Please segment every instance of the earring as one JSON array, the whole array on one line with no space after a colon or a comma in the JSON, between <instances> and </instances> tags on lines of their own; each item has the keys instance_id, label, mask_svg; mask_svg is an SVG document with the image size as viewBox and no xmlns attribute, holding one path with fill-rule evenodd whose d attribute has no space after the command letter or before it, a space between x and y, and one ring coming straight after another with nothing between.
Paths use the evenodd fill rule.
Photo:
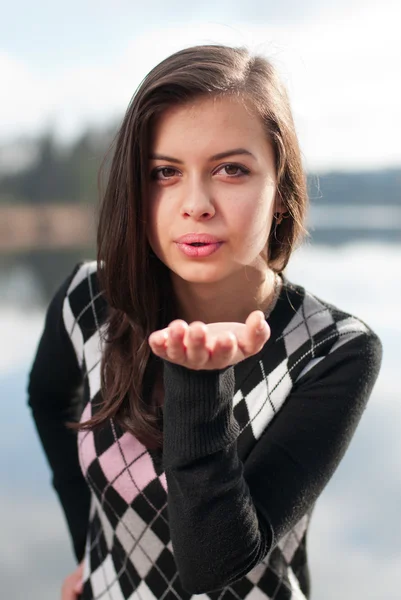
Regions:
<instances>
[{"instance_id":1,"label":"earring","mask_svg":"<svg viewBox=\"0 0 401 600\"><path fill-rule=\"evenodd\" d=\"M290 215L289 211L284 213L276 213L275 212L274 217L276 220L276 228L280 223L281 225L282 220L288 218Z\"/></svg>"}]
</instances>

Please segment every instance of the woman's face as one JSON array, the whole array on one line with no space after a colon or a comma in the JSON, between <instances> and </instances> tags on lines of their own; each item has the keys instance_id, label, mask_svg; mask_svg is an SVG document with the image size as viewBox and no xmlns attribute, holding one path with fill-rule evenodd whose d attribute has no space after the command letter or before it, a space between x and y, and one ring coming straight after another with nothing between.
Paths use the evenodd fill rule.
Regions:
<instances>
[{"instance_id":1,"label":"woman's face","mask_svg":"<svg viewBox=\"0 0 401 600\"><path fill-rule=\"evenodd\" d=\"M183 106L172 107L163 113L155 125L151 138L149 164L150 191L148 221L148 240L155 254L174 274L188 282L199 283L211 283L232 277L246 266L266 271L266 246L274 212L281 207L275 203L276 179L273 150L264 130L262 121L239 100L231 98L198 99ZM194 246L177 243L179 237L190 233L212 235L219 243L197 251Z\"/></svg>"}]
</instances>

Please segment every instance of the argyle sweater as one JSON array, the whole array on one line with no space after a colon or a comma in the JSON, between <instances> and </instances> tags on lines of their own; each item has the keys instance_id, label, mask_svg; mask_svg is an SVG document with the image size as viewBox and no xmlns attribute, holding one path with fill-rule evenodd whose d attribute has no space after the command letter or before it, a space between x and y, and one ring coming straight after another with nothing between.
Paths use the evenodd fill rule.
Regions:
<instances>
[{"instance_id":1,"label":"argyle sweater","mask_svg":"<svg viewBox=\"0 0 401 600\"><path fill-rule=\"evenodd\" d=\"M90 418L101 397L100 366L107 305L98 284L95 261L79 264L53 297L29 379L29 402L53 475L53 483L62 504L78 561L84 557L83 600L186 600L199 593L199 598L217 600L303 600L310 597L306 539L313 505L342 459L362 414L380 368L382 348L379 339L365 323L314 296L282 275L283 285L277 302L268 320L272 335L258 354L222 371L195 371L164 361L163 449L159 451L150 450L111 419L103 429L75 433L65 427L65 421Z\"/></svg>"}]
</instances>

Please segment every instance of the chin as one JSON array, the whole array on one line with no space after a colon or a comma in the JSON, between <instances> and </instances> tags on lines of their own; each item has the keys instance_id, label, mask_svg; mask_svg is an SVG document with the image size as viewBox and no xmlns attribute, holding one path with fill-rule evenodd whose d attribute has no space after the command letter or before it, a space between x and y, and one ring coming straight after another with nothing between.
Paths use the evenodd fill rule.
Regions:
<instances>
[{"instance_id":1,"label":"chin","mask_svg":"<svg viewBox=\"0 0 401 600\"><path fill-rule=\"evenodd\" d=\"M216 283L227 277L228 273L224 273L222 269L218 268L214 265L197 264L195 265L191 264L184 268L180 267L170 269L179 277L189 283Z\"/></svg>"}]
</instances>

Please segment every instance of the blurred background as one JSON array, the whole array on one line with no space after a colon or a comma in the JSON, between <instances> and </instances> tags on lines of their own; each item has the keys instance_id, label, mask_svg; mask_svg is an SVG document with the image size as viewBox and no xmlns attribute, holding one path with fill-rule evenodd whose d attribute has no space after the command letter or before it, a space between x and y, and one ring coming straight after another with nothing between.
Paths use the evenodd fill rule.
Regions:
<instances>
[{"instance_id":1,"label":"blurred background","mask_svg":"<svg viewBox=\"0 0 401 600\"><path fill-rule=\"evenodd\" d=\"M309 182L311 206L309 217L310 240L293 255L286 275L322 298L364 319L382 339L384 350L383 367L367 409L348 452L317 504L308 539L314 600L341 600L398 598L401 587L401 447L398 379L400 354L401 238L401 181L400 2L385 1L339 0L334 4L320 0L284 0L273 4L259 0L192 3L181 0L151 2L72 0L68 3L22 1L2 4L0 27L0 246L0 393L2 410L0 424L0 570L1 596L10 599L52 600L59 598L61 581L74 567L72 548L58 501L51 487L50 474L26 404L27 377L43 325L46 307L54 291L80 258L94 258L98 169L131 97L144 75L164 57L183 47L200 43L222 43L246 46L271 58L288 87Z\"/></svg>"}]
</instances>

